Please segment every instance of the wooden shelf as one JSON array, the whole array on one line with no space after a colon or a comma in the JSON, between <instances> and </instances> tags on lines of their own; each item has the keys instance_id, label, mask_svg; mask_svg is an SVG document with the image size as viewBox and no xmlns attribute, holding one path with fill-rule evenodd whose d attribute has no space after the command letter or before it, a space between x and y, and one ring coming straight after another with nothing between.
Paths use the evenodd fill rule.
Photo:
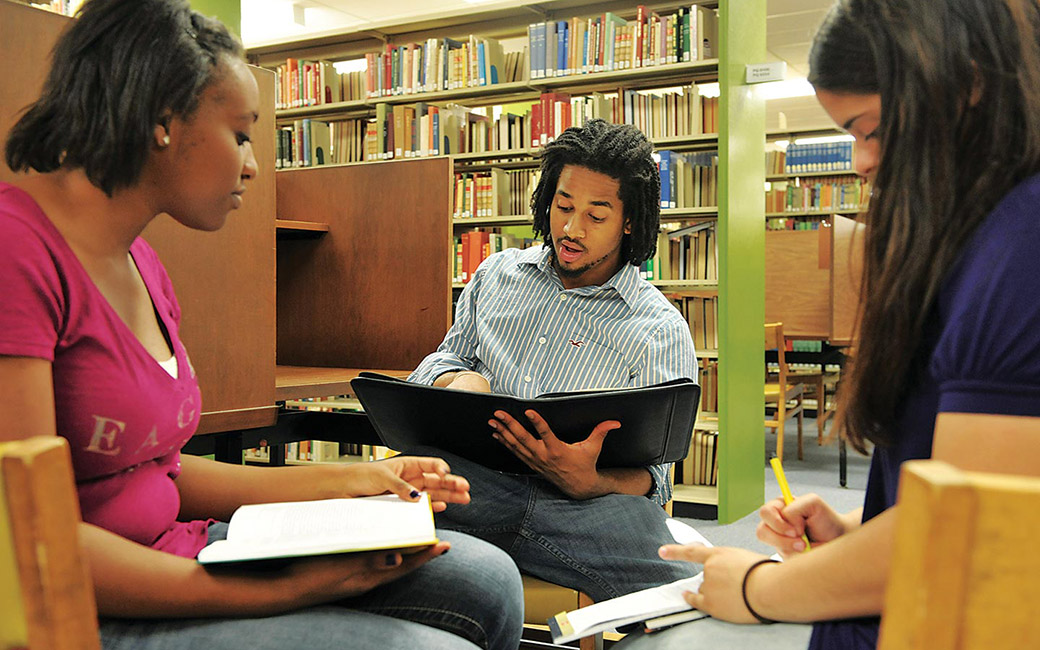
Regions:
<instances>
[{"instance_id":1,"label":"wooden shelf","mask_svg":"<svg viewBox=\"0 0 1040 650\"><path fill-rule=\"evenodd\" d=\"M281 219L275 219L276 234L279 239L291 239L318 238L329 232L329 225L326 223L310 222L305 221Z\"/></svg>"},{"instance_id":2,"label":"wooden shelf","mask_svg":"<svg viewBox=\"0 0 1040 650\"><path fill-rule=\"evenodd\" d=\"M276 390L276 399L280 401L312 397L323 397L351 394L350 381L367 369L345 368L331 368L278 365L275 370ZM379 373L402 378L407 377L411 371L395 370L371 370Z\"/></svg>"},{"instance_id":3,"label":"wooden shelf","mask_svg":"<svg viewBox=\"0 0 1040 650\"><path fill-rule=\"evenodd\" d=\"M358 115L366 115L371 112L372 106L367 100L352 100L342 102L326 103L303 107L276 110L276 120L280 121L299 118L318 116L345 116L353 114Z\"/></svg>"},{"instance_id":4,"label":"wooden shelf","mask_svg":"<svg viewBox=\"0 0 1040 650\"><path fill-rule=\"evenodd\" d=\"M787 140L792 141L798 138L828 136L844 135L844 132L838 129L832 124L822 124L816 127L808 127L797 130L784 129L766 130L766 141Z\"/></svg>"},{"instance_id":5,"label":"wooden shelf","mask_svg":"<svg viewBox=\"0 0 1040 650\"><path fill-rule=\"evenodd\" d=\"M718 288L718 280L649 280L651 284L661 289L683 289L687 288L701 290L711 290L713 295L717 294ZM691 296L694 297L704 297L702 296Z\"/></svg>"},{"instance_id":6,"label":"wooden shelf","mask_svg":"<svg viewBox=\"0 0 1040 650\"><path fill-rule=\"evenodd\" d=\"M863 208L858 209L842 209L809 211L787 212L768 212L764 215L767 219L774 218L797 217L804 217L808 216L817 217L827 217L835 214L846 215L864 214L868 211Z\"/></svg>"},{"instance_id":7,"label":"wooden shelf","mask_svg":"<svg viewBox=\"0 0 1040 650\"><path fill-rule=\"evenodd\" d=\"M583 92L601 89L616 90L618 86L623 84L627 87L641 87L659 85L660 80L680 78L685 81L676 85L683 85L698 81L715 81L718 76L718 58L699 61L676 63L620 70L579 74L530 80L533 87L547 89L565 88Z\"/></svg>"},{"instance_id":8,"label":"wooden shelf","mask_svg":"<svg viewBox=\"0 0 1040 650\"><path fill-rule=\"evenodd\" d=\"M526 81L512 82L426 92L384 96L371 98L367 101L373 106L377 104L407 104L419 102L443 102L467 100L477 100L476 104L472 101L468 103L476 105L482 105L500 103L511 103L529 99L533 101L537 99L541 92L537 85Z\"/></svg>"},{"instance_id":9,"label":"wooden shelf","mask_svg":"<svg viewBox=\"0 0 1040 650\"><path fill-rule=\"evenodd\" d=\"M523 149L505 150L452 154L455 164L498 159L503 158L537 158L540 148L525 148Z\"/></svg>"},{"instance_id":10,"label":"wooden shelf","mask_svg":"<svg viewBox=\"0 0 1040 650\"><path fill-rule=\"evenodd\" d=\"M660 218L662 222L668 222L694 220L709 220L718 218L718 207L683 207L681 208L669 208L661 209L660 214Z\"/></svg>"},{"instance_id":11,"label":"wooden shelf","mask_svg":"<svg viewBox=\"0 0 1040 650\"><path fill-rule=\"evenodd\" d=\"M673 489L673 500L681 502L708 505L718 505L718 490L717 486L708 486L694 485L676 484Z\"/></svg>"},{"instance_id":12,"label":"wooden shelf","mask_svg":"<svg viewBox=\"0 0 1040 650\"><path fill-rule=\"evenodd\" d=\"M676 149L701 148L705 149L718 147L718 133L664 137L650 139L657 150L665 149L669 150Z\"/></svg>"},{"instance_id":13,"label":"wooden shelf","mask_svg":"<svg viewBox=\"0 0 1040 650\"><path fill-rule=\"evenodd\" d=\"M766 181L781 181L799 178L807 178L828 177L857 175L854 170L837 170L784 174L766 175Z\"/></svg>"},{"instance_id":14,"label":"wooden shelf","mask_svg":"<svg viewBox=\"0 0 1040 650\"><path fill-rule=\"evenodd\" d=\"M482 217L462 218L452 218L452 224L457 227L470 227L526 225L533 225L533 217L530 215L514 215L512 216Z\"/></svg>"},{"instance_id":15,"label":"wooden shelf","mask_svg":"<svg viewBox=\"0 0 1040 650\"><path fill-rule=\"evenodd\" d=\"M453 218L452 222L455 227L466 227L522 225L530 225L534 222L532 215L513 215L511 216L485 217ZM705 220L718 219L718 207L707 207L705 208L670 208L661 210L661 222L668 222Z\"/></svg>"},{"instance_id":16,"label":"wooden shelf","mask_svg":"<svg viewBox=\"0 0 1040 650\"><path fill-rule=\"evenodd\" d=\"M705 350L696 350L696 355L698 359L718 359L718 349L707 349Z\"/></svg>"}]
</instances>

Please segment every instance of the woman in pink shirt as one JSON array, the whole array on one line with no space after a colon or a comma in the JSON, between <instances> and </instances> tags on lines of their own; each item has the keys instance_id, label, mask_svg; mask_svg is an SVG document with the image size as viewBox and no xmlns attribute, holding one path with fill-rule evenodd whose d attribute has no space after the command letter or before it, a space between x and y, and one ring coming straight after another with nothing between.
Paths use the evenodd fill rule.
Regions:
<instances>
[{"instance_id":1,"label":"woman in pink shirt","mask_svg":"<svg viewBox=\"0 0 1040 650\"><path fill-rule=\"evenodd\" d=\"M272 469L226 465L179 453L198 425L201 396L187 353L179 338L180 308L157 254L138 236L155 216L165 212L190 229L217 230L240 204L257 168L250 142L259 109L258 89L242 58L241 46L222 24L191 11L186 0L90 0L58 43L43 94L25 113L7 137L6 161L13 170L39 172L0 186L0 408L0 441L39 435L61 435L69 440L83 518L80 533L95 584L103 647L216 647L255 650L267 647L516 648L522 609L519 576L509 557L492 546L461 534L439 533L444 541L417 554L381 553L299 560L280 573L210 572L193 560L206 544L224 536L229 516L240 504L393 493L410 500L427 490L439 508L469 501L468 484L439 459L406 458L356 465Z\"/></svg>"}]
</instances>

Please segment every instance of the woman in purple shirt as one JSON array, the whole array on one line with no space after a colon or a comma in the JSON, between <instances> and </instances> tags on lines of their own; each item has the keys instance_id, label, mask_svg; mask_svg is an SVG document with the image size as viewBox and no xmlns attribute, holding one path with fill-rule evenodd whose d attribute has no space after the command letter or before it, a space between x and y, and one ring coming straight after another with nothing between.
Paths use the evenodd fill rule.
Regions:
<instances>
[{"instance_id":1,"label":"woman in purple shirt","mask_svg":"<svg viewBox=\"0 0 1040 650\"><path fill-rule=\"evenodd\" d=\"M856 138L856 170L876 187L866 219L863 296L854 364L842 390L845 429L852 444L862 452L873 442L874 450L864 509L839 516L816 495L803 495L787 507L778 499L762 507L758 536L787 557L781 565L740 549L667 546L662 556L705 563L705 583L688 602L715 617L737 622L816 621L811 648L874 648L892 548L899 466L908 459L937 458L967 470L1040 475L1040 3L1030 0L839 0L817 33L810 56L811 80L820 103L838 125ZM813 551L803 554L802 532L807 533Z\"/></svg>"},{"instance_id":2,"label":"woman in purple shirt","mask_svg":"<svg viewBox=\"0 0 1040 650\"><path fill-rule=\"evenodd\" d=\"M407 458L353 465L271 469L226 465L179 453L198 425L201 397L190 359L179 337L180 308L161 262L139 235L155 216L165 212L190 229L217 230L240 204L257 167L250 143L254 125L260 108L257 85L243 61L241 46L222 24L191 11L186 0L90 0L59 41L44 91L7 136L6 161L13 170L38 172L0 186L0 279L0 441L43 435L61 435L69 441L83 519L80 534L95 585L103 647L242 648L516 648L521 626L522 598L518 571L506 554L487 543L459 534L440 532L444 541L412 555L388 552L298 560L279 572L209 571L194 560L201 548L226 534L226 520L240 504L394 493L409 501L428 490L436 508L469 501L468 484L439 459Z\"/></svg>"}]
</instances>

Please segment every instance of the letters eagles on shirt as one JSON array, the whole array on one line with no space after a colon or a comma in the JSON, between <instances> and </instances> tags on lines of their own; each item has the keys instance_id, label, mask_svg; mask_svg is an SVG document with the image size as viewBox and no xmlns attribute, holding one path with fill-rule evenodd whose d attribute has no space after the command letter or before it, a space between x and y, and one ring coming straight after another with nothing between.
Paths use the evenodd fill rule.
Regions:
<instances>
[{"instance_id":1,"label":"letters eagles on shirt","mask_svg":"<svg viewBox=\"0 0 1040 650\"><path fill-rule=\"evenodd\" d=\"M133 444L132 457L142 462L159 456L173 450L177 443L171 444L165 449L159 450L159 425L154 423L141 440L141 431L128 431L126 422L100 415L94 414L92 418L94 422L93 431L85 451L111 457L117 457L127 450L126 445ZM177 425L182 431L193 424L197 408L193 395L187 395L181 404L176 417Z\"/></svg>"}]
</instances>

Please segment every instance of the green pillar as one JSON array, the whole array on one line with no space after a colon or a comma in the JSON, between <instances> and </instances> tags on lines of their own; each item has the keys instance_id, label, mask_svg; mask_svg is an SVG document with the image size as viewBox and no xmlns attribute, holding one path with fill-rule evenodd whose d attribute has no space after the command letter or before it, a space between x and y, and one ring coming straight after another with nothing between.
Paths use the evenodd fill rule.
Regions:
<instances>
[{"instance_id":1,"label":"green pillar","mask_svg":"<svg viewBox=\"0 0 1040 650\"><path fill-rule=\"evenodd\" d=\"M240 0L190 0L190 5L194 10L207 16L219 18L233 33L241 36L241 5Z\"/></svg>"},{"instance_id":2,"label":"green pillar","mask_svg":"<svg viewBox=\"0 0 1040 650\"><path fill-rule=\"evenodd\" d=\"M720 328L719 373L719 439L720 461L718 496L719 523L729 523L760 507L764 498L764 351L764 180L765 102L745 81L745 65L765 61L766 0L723 0L719 3L721 47L719 69L720 84L719 175L719 324Z\"/></svg>"}]
</instances>

